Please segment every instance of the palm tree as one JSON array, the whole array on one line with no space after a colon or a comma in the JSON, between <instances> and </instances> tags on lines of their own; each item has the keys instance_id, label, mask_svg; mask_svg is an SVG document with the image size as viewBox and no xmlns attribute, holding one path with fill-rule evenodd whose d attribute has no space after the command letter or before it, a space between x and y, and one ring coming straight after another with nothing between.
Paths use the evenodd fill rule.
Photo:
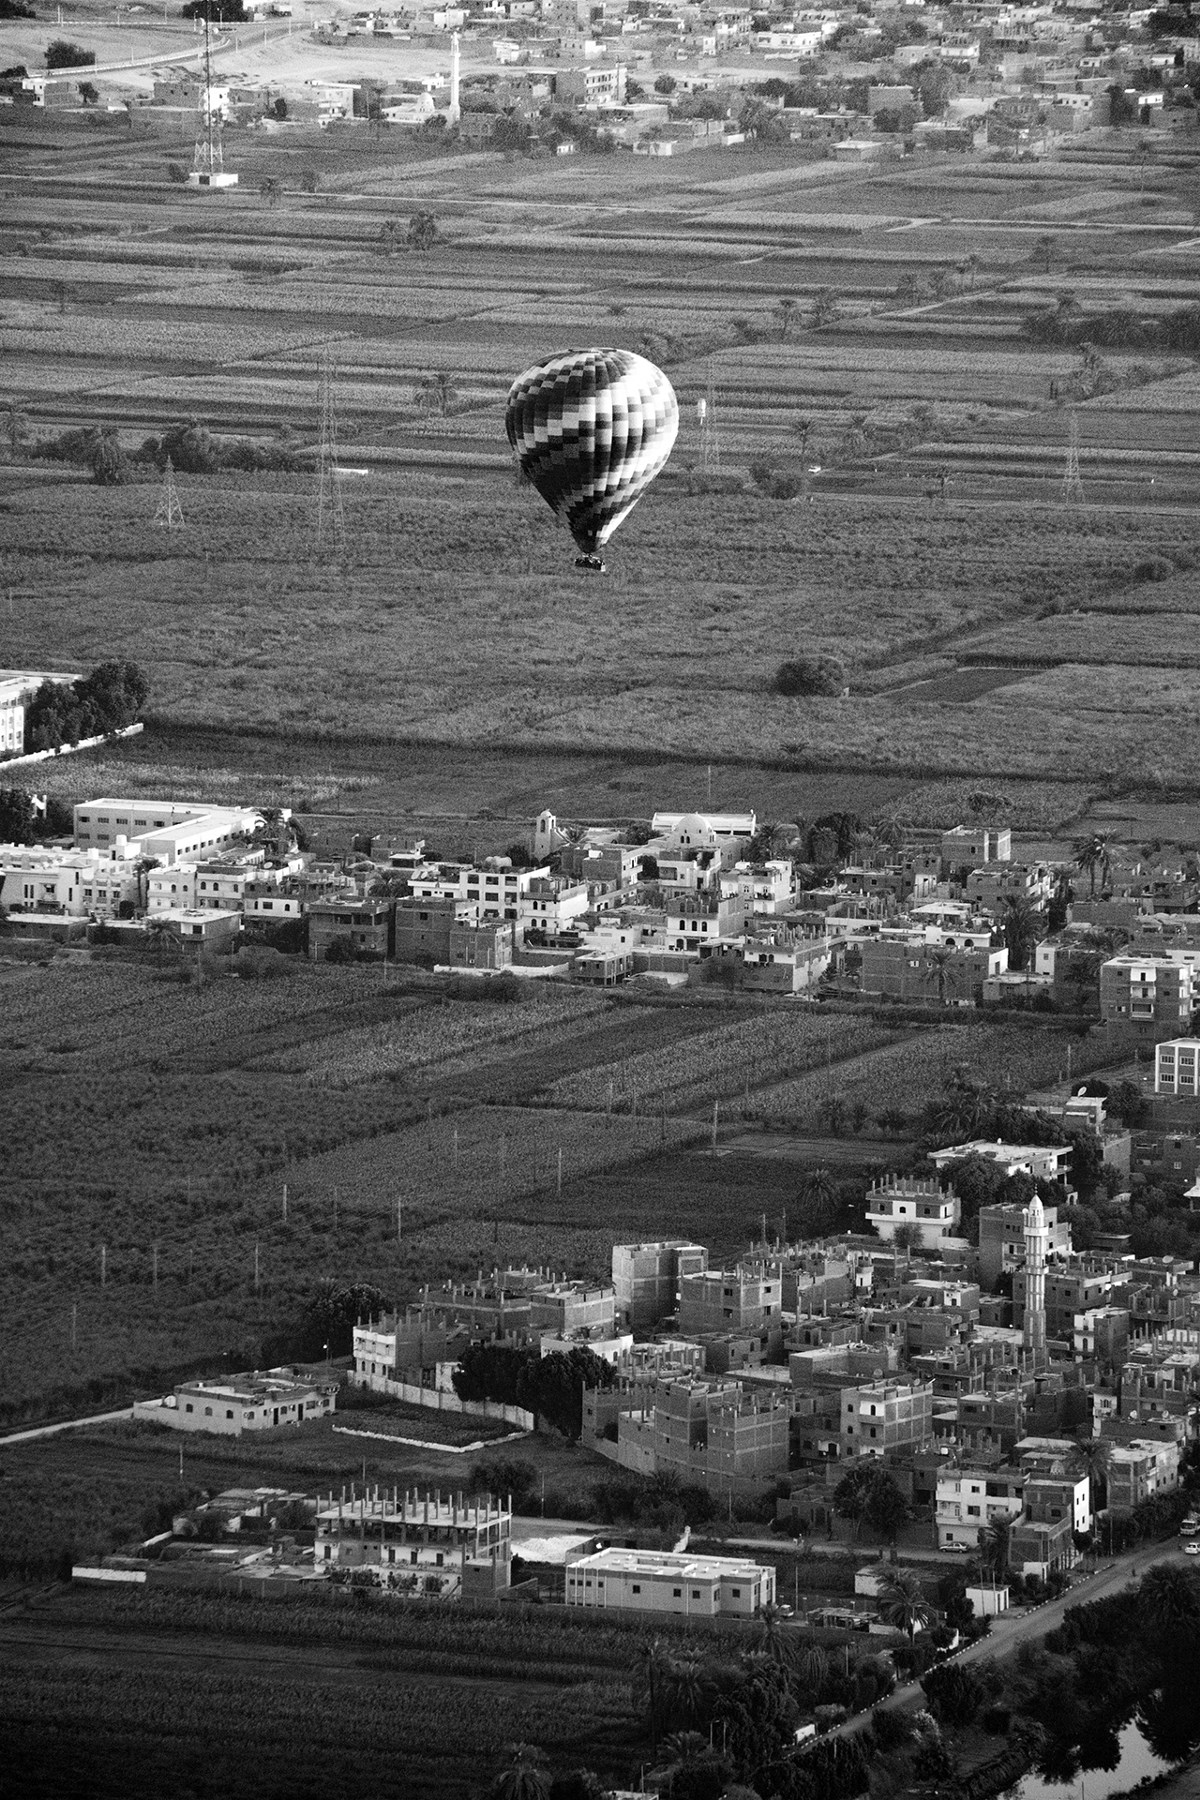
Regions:
<instances>
[{"instance_id":1,"label":"palm tree","mask_svg":"<svg viewBox=\"0 0 1200 1800\"><path fill-rule=\"evenodd\" d=\"M489 1800L549 1800L551 1789L551 1775L545 1764L543 1752L536 1746L524 1743L508 1745L504 1753L504 1762L487 1791Z\"/></svg>"},{"instance_id":2,"label":"palm tree","mask_svg":"<svg viewBox=\"0 0 1200 1800\"><path fill-rule=\"evenodd\" d=\"M1004 898L1000 927L1009 956L1010 967L1017 973L1026 969L1030 953L1038 941L1039 920L1025 895L1012 893Z\"/></svg>"},{"instance_id":3,"label":"palm tree","mask_svg":"<svg viewBox=\"0 0 1200 1800\"><path fill-rule=\"evenodd\" d=\"M933 1617L933 1610L914 1574L906 1570L898 1569L889 1573L884 1582L879 1598L878 1611L884 1622L906 1632L913 1641L917 1628L926 1626Z\"/></svg>"},{"instance_id":4,"label":"palm tree","mask_svg":"<svg viewBox=\"0 0 1200 1800\"><path fill-rule=\"evenodd\" d=\"M146 944L149 951L157 955L168 954L179 955L181 951L181 939L168 920L160 916L150 916L146 923Z\"/></svg>"},{"instance_id":5,"label":"palm tree","mask_svg":"<svg viewBox=\"0 0 1200 1800\"><path fill-rule=\"evenodd\" d=\"M1107 1479L1112 1447L1109 1441L1101 1438L1095 1438L1079 1443L1078 1454L1090 1478L1091 1490L1091 1511L1094 1516L1101 1512L1107 1500Z\"/></svg>"},{"instance_id":6,"label":"palm tree","mask_svg":"<svg viewBox=\"0 0 1200 1800\"><path fill-rule=\"evenodd\" d=\"M955 956L955 951L945 946L929 948L926 953L926 967L934 972L937 984L937 995L939 1004L945 1004L947 979L947 971Z\"/></svg>"},{"instance_id":7,"label":"palm tree","mask_svg":"<svg viewBox=\"0 0 1200 1800\"><path fill-rule=\"evenodd\" d=\"M1101 868L1105 884L1111 869L1111 860L1109 850L1110 836L1104 833L1094 833L1087 837L1077 840L1073 847L1075 866L1089 876L1089 898L1095 898L1096 870Z\"/></svg>"},{"instance_id":8,"label":"palm tree","mask_svg":"<svg viewBox=\"0 0 1200 1800\"><path fill-rule=\"evenodd\" d=\"M271 208L278 206L283 196L284 190L282 181L275 177L266 177L260 185L260 194Z\"/></svg>"},{"instance_id":9,"label":"palm tree","mask_svg":"<svg viewBox=\"0 0 1200 1800\"><path fill-rule=\"evenodd\" d=\"M1176 1643L1184 1639L1194 1643L1200 1640L1200 1591L1191 1569L1177 1564L1160 1563L1152 1566L1143 1577L1138 1592L1139 1611L1151 1627L1163 1638Z\"/></svg>"},{"instance_id":10,"label":"palm tree","mask_svg":"<svg viewBox=\"0 0 1200 1800\"><path fill-rule=\"evenodd\" d=\"M1009 1561L1013 1519L1008 1517L998 1517L992 1521L981 1535L980 1544L981 1570L985 1570L995 1581L1002 1583L1009 1573Z\"/></svg>"},{"instance_id":11,"label":"palm tree","mask_svg":"<svg viewBox=\"0 0 1200 1800\"><path fill-rule=\"evenodd\" d=\"M761 1629L759 1649L776 1663L789 1669L794 1661L795 1639L789 1633L781 1606L768 1601L760 1610L759 1618Z\"/></svg>"}]
</instances>

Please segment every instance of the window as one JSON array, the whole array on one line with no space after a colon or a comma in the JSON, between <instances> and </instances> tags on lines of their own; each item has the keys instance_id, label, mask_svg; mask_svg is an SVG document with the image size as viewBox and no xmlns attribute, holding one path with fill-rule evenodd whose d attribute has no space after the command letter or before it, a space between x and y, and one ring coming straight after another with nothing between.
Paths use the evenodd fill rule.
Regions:
<instances>
[{"instance_id":1,"label":"window","mask_svg":"<svg viewBox=\"0 0 1200 1800\"><path fill-rule=\"evenodd\" d=\"M187 1413L191 1414L194 1410L192 1403L186 1403L185 1409Z\"/></svg>"},{"instance_id":2,"label":"window","mask_svg":"<svg viewBox=\"0 0 1200 1800\"><path fill-rule=\"evenodd\" d=\"M641 1584L632 1584L632 1588L631 1590L633 1594L641 1594Z\"/></svg>"},{"instance_id":3,"label":"window","mask_svg":"<svg viewBox=\"0 0 1200 1800\"><path fill-rule=\"evenodd\" d=\"M226 1419L234 1419L234 1413L232 1409L226 1409Z\"/></svg>"},{"instance_id":4,"label":"window","mask_svg":"<svg viewBox=\"0 0 1200 1800\"><path fill-rule=\"evenodd\" d=\"M739 1599L741 1598L741 1587L735 1587L731 1589L732 1598Z\"/></svg>"},{"instance_id":5,"label":"window","mask_svg":"<svg viewBox=\"0 0 1200 1800\"><path fill-rule=\"evenodd\" d=\"M212 1417L212 1409L210 1405L205 1408L205 1416Z\"/></svg>"},{"instance_id":6,"label":"window","mask_svg":"<svg viewBox=\"0 0 1200 1800\"><path fill-rule=\"evenodd\" d=\"M682 1588L673 1588L673 1598L682 1598Z\"/></svg>"}]
</instances>

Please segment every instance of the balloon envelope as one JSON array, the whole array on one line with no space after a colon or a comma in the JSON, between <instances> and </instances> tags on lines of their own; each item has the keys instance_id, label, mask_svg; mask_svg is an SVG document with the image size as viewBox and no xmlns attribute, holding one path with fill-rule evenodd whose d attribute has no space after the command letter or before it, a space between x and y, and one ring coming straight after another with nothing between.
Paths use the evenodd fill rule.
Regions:
<instances>
[{"instance_id":1,"label":"balloon envelope","mask_svg":"<svg viewBox=\"0 0 1200 1800\"><path fill-rule=\"evenodd\" d=\"M523 473L559 518L564 518L578 546L586 555L595 555L665 465L678 431L678 405L670 381L657 366L634 352L595 348L561 353L519 375L508 395L506 431Z\"/></svg>"}]
</instances>

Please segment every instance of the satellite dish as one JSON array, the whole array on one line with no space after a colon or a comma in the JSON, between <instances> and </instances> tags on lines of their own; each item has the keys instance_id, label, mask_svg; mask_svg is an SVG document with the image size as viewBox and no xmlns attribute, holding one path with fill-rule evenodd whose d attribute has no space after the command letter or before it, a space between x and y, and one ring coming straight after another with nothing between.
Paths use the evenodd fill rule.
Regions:
<instances>
[{"instance_id":1,"label":"satellite dish","mask_svg":"<svg viewBox=\"0 0 1200 1800\"><path fill-rule=\"evenodd\" d=\"M873 1379L879 1380L883 1378L884 1372L883 1368L877 1368L873 1370Z\"/></svg>"}]
</instances>

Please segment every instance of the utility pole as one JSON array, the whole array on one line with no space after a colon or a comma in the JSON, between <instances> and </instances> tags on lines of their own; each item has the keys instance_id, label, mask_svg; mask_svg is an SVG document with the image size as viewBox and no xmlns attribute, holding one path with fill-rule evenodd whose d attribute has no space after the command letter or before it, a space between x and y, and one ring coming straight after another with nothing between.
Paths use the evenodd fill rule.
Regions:
<instances>
[{"instance_id":1,"label":"utility pole","mask_svg":"<svg viewBox=\"0 0 1200 1800\"><path fill-rule=\"evenodd\" d=\"M101 1284L102 1288L106 1287L107 1275L107 1246L102 1244L101 1249Z\"/></svg>"},{"instance_id":2,"label":"utility pole","mask_svg":"<svg viewBox=\"0 0 1200 1800\"><path fill-rule=\"evenodd\" d=\"M712 1141L711 1145L713 1153L716 1153L718 1145L719 1101L714 1100L713 1107L712 1134Z\"/></svg>"},{"instance_id":3,"label":"utility pole","mask_svg":"<svg viewBox=\"0 0 1200 1800\"><path fill-rule=\"evenodd\" d=\"M559 1147L557 1153L557 1176L556 1189L557 1195L561 1197L562 1190L563 1168L563 1149Z\"/></svg>"},{"instance_id":4,"label":"utility pole","mask_svg":"<svg viewBox=\"0 0 1200 1800\"><path fill-rule=\"evenodd\" d=\"M322 355L319 388L319 406L320 410L315 535L317 556L338 562L344 555L346 547L344 511L339 477L334 396L334 368L330 352L327 348Z\"/></svg>"},{"instance_id":5,"label":"utility pole","mask_svg":"<svg viewBox=\"0 0 1200 1800\"><path fill-rule=\"evenodd\" d=\"M282 1189L282 1220L286 1224L288 1217L288 1191L287 1184L284 1183Z\"/></svg>"},{"instance_id":6,"label":"utility pole","mask_svg":"<svg viewBox=\"0 0 1200 1800\"><path fill-rule=\"evenodd\" d=\"M71 1310L71 1349L73 1355L76 1352L77 1346L77 1304L73 1303Z\"/></svg>"},{"instance_id":7,"label":"utility pole","mask_svg":"<svg viewBox=\"0 0 1200 1800\"><path fill-rule=\"evenodd\" d=\"M397 1195L396 1208L396 1239L398 1246L402 1241L402 1210L403 1202L401 1197Z\"/></svg>"},{"instance_id":8,"label":"utility pole","mask_svg":"<svg viewBox=\"0 0 1200 1800\"><path fill-rule=\"evenodd\" d=\"M1066 463L1061 491L1061 502L1064 506L1081 505L1084 500L1079 461L1079 428L1077 411L1072 405L1069 409L1069 436Z\"/></svg>"},{"instance_id":9,"label":"utility pole","mask_svg":"<svg viewBox=\"0 0 1200 1800\"><path fill-rule=\"evenodd\" d=\"M260 1251L259 1242L256 1238L254 1245L254 1291L257 1296L260 1290Z\"/></svg>"},{"instance_id":10,"label":"utility pole","mask_svg":"<svg viewBox=\"0 0 1200 1800\"><path fill-rule=\"evenodd\" d=\"M159 1246L156 1241L152 1247L152 1289L156 1294L158 1287L158 1274Z\"/></svg>"}]
</instances>

